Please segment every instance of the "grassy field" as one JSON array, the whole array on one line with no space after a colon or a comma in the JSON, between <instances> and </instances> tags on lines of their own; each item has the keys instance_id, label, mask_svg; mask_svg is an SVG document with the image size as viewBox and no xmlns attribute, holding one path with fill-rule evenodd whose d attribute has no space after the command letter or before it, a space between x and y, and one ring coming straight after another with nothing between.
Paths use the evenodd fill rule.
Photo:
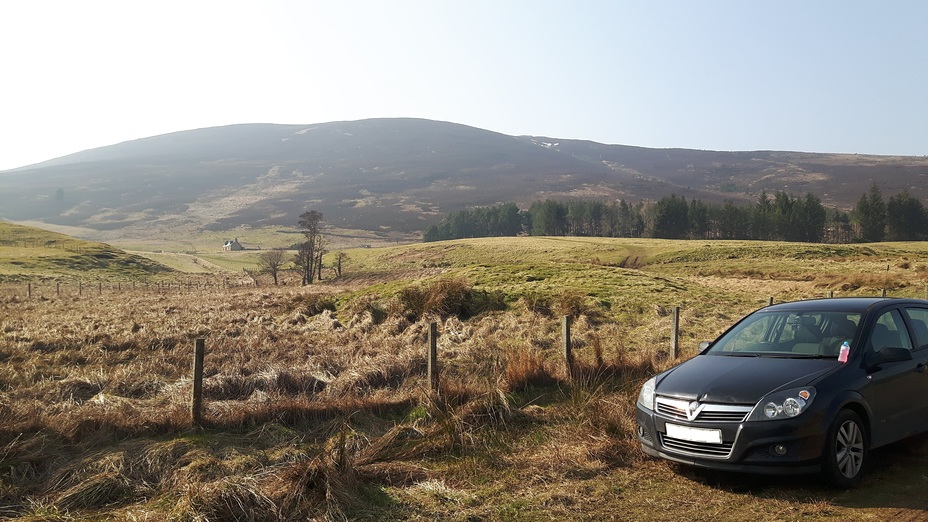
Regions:
<instances>
[{"instance_id":1,"label":"grassy field","mask_svg":"<svg viewBox=\"0 0 928 522\"><path fill-rule=\"evenodd\" d=\"M643 457L634 438L634 400L642 380L674 363L669 357L671 308L680 306L683 359L746 312L775 301L834 295L926 295L928 246L922 244L838 245L526 237L485 239L349 250L343 277L307 287L270 285L265 275L251 288L178 286L26 298L19 280L0 287L0 516L24 520L304 520L308 518L394 520L922 520L928 510L922 491L928 483L928 449L919 440L877 451L861 488L847 492L829 489L814 477L768 478L706 473ZM190 424L190 369L195 338L207 339L204 426ZM164 263L203 283L225 279L245 264L195 261L162 253ZM560 358L560 317L574 316L573 341L581 370L579 380L568 379ZM440 394L430 392L425 377L428 322L439 323Z\"/></svg>"}]
</instances>

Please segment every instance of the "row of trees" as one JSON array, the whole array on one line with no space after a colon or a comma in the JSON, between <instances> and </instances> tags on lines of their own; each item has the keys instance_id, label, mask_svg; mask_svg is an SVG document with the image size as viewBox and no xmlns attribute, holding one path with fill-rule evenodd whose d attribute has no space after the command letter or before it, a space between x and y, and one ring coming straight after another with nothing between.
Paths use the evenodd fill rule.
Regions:
<instances>
[{"instance_id":1,"label":"row of trees","mask_svg":"<svg viewBox=\"0 0 928 522\"><path fill-rule=\"evenodd\" d=\"M519 235L525 228L525 214L513 203L505 203L490 207L480 207L453 212L438 224L427 229L423 238L425 242L436 241L455 238L477 237L512 236Z\"/></svg>"},{"instance_id":2,"label":"row of trees","mask_svg":"<svg viewBox=\"0 0 928 522\"><path fill-rule=\"evenodd\" d=\"M520 210L513 202L454 212L423 234L425 242L470 237L506 236L521 234L561 236L642 237L677 239L743 239L838 243L918 240L928 238L928 213L921 201L904 191L893 196L886 203L877 185L873 184L851 212L825 207L817 196L809 193L799 197L780 190L772 195L762 192L754 204L738 204L731 200L720 203L709 203L672 194L654 202L642 202L560 201L548 200L535 202L526 210Z\"/></svg>"},{"instance_id":3,"label":"row of trees","mask_svg":"<svg viewBox=\"0 0 928 522\"><path fill-rule=\"evenodd\" d=\"M928 211L922 202L910 194L905 190L892 196L886 203L876 184L872 184L868 193L861 196L854 210L855 218L860 226L860 240L866 242L878 242L886 240L895 241L907 241L928 239Z\"/></svg>"},{"instance_id":4,"label":"row of trees","mask_svg":"<svg viewBox=\"0 0 928 522\"><path fill-rule=\"evenodd\" d=\"M808 242L821 242L828 230L840 230L849 220L846 214L835 211L830 217L819 199L811 194L796 198L783 191L777 193L771 198L763 191L756 204L748 206L738 205L729 200L722 204L705 203L697 199L687 202L684 198L673 195L663 198L644 210L644 236L677 239L695 238L778 240Z\"/></svg>"}]
</instances>

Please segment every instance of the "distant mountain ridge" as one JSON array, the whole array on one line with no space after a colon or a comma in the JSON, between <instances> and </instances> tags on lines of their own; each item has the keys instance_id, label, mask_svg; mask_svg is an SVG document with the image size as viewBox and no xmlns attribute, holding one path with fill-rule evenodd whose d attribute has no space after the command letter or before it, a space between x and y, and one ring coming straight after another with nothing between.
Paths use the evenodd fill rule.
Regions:
<instances>
[{"instance_id":1,"label":"distant mountain ridge","mask_svg":"<svg viewBox=\"0 0 928 522\"><path fill-rule=\"evenodd\" d=\"M327 222L340 228L405 233L419 232L453 210L510 201L525 205L543 198L654 200L672 193L712 201L754 201L761 190L816 194L827 205L850 209L874 180L888 196L904 189L923 200L928 196L928 158L824 154L767 151L731 152L647 148L535 136L511 136L454 123L402 118L365 120L304 125L246 124L183 131L102 147L0 173L0 218L81 227L100 231L209 229L230 231L242 225L294 226L300 213L309 207L322 212Z\"/></svg>"}]
</instances>

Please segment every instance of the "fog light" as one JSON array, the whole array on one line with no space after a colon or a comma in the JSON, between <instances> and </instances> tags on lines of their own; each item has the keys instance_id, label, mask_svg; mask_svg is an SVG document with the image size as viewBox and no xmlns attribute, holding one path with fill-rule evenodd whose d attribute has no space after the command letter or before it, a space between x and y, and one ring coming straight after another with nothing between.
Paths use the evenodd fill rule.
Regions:
<instances>
[{"instance_id":1,"label":"fog light","mask_svg":"<svg viewBox=\"0 0 928 522\"><path fill-rule=\"evenodd\" d=\"M774 446L773 450L777 455L782 456L786 454L787 453L787 449L784 445L780 444Z\"/></svg>"},{"instance_id":2,"label":"fog light","mask_svg":"<svg viewBox=\"0 0 928 522\"><path fill-rule=\"evenodd\" d=\"M644 435L644 428L640 425L638 425L637 432L640 437L643 437Z\"/></svg>"}]
</instances>

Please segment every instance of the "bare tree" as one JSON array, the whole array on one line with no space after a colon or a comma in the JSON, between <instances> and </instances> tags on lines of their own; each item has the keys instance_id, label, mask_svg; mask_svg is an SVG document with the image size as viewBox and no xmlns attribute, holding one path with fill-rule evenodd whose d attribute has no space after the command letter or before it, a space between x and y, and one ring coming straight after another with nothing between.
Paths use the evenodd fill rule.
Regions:
<instances>
[{"instance_id":1,"label":"bare tree","mask_svg":"<svg viewBox=\"0 0 928 522\"><path fill-rule=\"evenodd\" d=\"M314 265L314 258L310 248L310 242L305 242L300 244L299 248L293 259L293 263L299 268L302 280L300 284L305 285L310 284L312 280L311 278Z\"/></svg>"},{"instance_id":2,"label":"bare tree","mask_svg":"<svg viewBox=\"0 0 928 522\"><path fill-rule=\"evenodd\" d=\"M302 285L311 284L316 277L317 267L321 268L321 258L326 246L322 234L324 227L321 212L310 210L301 214L298 224L306 240L301 245L294 262L302 271Z\"/></svg>"},{"instance_id":3,"label":"bare tree","mask_svg":"<svg viewBox=\"0 0 928 522\"><path fill-rule=\"evenodd\" d=\"M342 264L350 259L347 253L343 252L344 251L340 251L336 253L335 265L336 277L342 277Z\"/></svg>"},{"instance_id":4,"label":"bare tree","mask_svg":"<svg viewBox=\"0 0 928 522\"><path fill-rule=\"evenodd\" d=\"M275 250L263 251L259 256L259 265L261 272L269 274L273 277L274 284L278 286L278 274L285 262L285 254L283 250Z\"/></svg>"},{"instance_id":5,"label":"bare tree","mask_svg":"<svg viewBox=\"0 0 928 522\"><path fill-rule=\"evenodd\" d=\"M316 259L316 271L315 271L317 279L320 281L322 280L323 260L323 256L327 253L326 247L328 246L328 240L325 238L320 236L316 244L316 249L315 253Z\"/></svg>"}]
</instances>

